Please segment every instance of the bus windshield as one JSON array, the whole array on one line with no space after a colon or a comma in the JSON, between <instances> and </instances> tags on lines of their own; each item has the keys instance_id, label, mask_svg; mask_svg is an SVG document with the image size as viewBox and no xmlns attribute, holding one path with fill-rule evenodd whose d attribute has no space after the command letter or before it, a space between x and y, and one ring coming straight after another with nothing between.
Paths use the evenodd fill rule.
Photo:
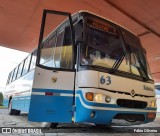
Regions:
<instances>
[{"instance_id":1,"label":"bus windshield","mask_svg":"<svg viewBox=\"0 0 160 136\"><path fill-rule=\"evenodd\" d=\"M119 61L120 62L118 66L119 67L116 67L117 70L129 73L140 76L146 80L150 77L149 74L147 67L147 62L139 40L137 37L127 31L125 31L125 32L121 30L123 34L123 36L125 47L127 53L127 57L124 52L122 44L122 40L120 39L119 32L116 27L111 25L108 23L100 22L96 20L95 21L87 20L87 24L85 30L84 43L85 43L81 48L81 65L86 65L95 67L96 66L108 69L112 69L114 68L117 61Z\"/></svg>"},{"instance_id":2,"label":"bus windshield","mask_svg":"<svg viewBox=\"0 0 160 136\"><path fill-rule=\"evenodd\" d=\"M81 53L81 58L82 56L81 63L83 65L92 65L104 67L109 68L113 68L113 66L117 60L119 60L123 54L123 48L121 44L121 41L117 33L115 34L108 32L102 30L89 25L89 26L85 28L85 46L82 46ZM114 28L111 29L115 29L114 31L116 31L117 30Z\"/></svg>"}]
</instances>

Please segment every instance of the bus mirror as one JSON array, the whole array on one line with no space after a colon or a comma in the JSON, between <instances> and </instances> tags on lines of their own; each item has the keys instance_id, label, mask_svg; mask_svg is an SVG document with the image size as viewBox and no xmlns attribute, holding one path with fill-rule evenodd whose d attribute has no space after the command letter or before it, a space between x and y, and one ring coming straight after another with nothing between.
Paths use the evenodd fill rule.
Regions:
<instances>
[{"instance_id":1,"label":"bus mirror","mask_svg":"<svg viewBox=\"0 0 160 136\"><path fill-rule=\"evenodd\" d=\"M155 87L159 92L160 90L160 85L156 85Z\"/></svg>"}]
</instances>

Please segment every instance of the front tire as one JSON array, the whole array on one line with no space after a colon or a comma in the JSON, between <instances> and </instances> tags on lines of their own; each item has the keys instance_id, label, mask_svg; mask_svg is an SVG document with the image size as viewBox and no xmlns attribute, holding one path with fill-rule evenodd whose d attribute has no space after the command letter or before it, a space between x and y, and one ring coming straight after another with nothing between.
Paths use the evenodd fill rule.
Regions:
<instances>
[{"instance_id":1,"label":"front tire","mask_svg":"<svg viewBox=\"0 0 160 136\"><path fill-rule=\"evenodd\" d=\"M56 128L58 125L58 123L51 123L50 128Z\"/></svg>"},{"instance_id":2,"label":"front tire","mask_svg":"<svg viewBox=\"0 0 160 136\"><path fill-rule=\"evenodd\" d=\"M19 110L15 110L15 115L18 115L16 116L20 115L21 111Z\"/></svg>"}]
</instances>

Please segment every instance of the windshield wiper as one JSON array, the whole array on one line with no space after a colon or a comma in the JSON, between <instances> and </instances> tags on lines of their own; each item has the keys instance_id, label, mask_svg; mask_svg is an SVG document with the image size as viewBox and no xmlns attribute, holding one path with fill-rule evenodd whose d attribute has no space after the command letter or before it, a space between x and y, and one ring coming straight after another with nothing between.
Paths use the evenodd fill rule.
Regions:
<instances>
[{"instance_id":1,"label":"windshield wiper","mask_svg":"<svg viewBox=\"0 0 160 136\"><path fill-rule=\"evenodd\" d=\"M110 68L109 73L114 73L118 68L122 62L126 54L124 51L121 55L120 59L116 60L116 61L113 65L111 69Z\"/></svg>"},{"instance_id":2,"label":"windshield wiper","mask_svg":"<svg viewBox=\"0 0 160 136\"><path fill-rule=\"evenodd\" d=\"M141 67L136 67L138 70L140 74L143 79L143 81L148 81L149 79L149 75L148 77L147 71L140 60L138 60L140 64ZM143 76L144 74L145 76L146 77ZM143 72L142 73L142 71L143 71Z\"/></svg>"}]
</instances>

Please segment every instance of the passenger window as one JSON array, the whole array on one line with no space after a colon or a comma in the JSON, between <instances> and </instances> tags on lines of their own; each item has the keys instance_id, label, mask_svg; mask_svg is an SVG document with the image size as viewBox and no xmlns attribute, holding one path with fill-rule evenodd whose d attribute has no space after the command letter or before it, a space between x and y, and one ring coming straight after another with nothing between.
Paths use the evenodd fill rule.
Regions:
<instances>
[{"instance_id":1,"label":"passenger window","mask_svg":"<svg viewBox=\"0 0 160 136\"><path fill-rule=\"evenodd\" d=\"M16 78L17 74L17 68L19 67L15 68L14 73L14 75L12 80L13 82Z\"/></svg>"},{"instance_id":2,"label":"passenger window","mask_svg":"<svg viewBox=\"0 0 160 136\"><path fill-rule=\"evenodd\" d=\"M17 72L17 77L18 79L21 75L23 66L23 61L19 66L18 73Z\"/></svg>"},{"instance_id":3,"label":"passenger window","mask_svg":"<svg viewBox=\"0 0 160 136\"><path fill-rule=\"evenodd\" d=\"M29 71L30 70L31 70L35 68L37 55L37 50L34 50L32 54L31 62L30 67Z\"/></svg>"},{"instance_id":4,"label":"passenger window","mask_svg":"<svg viewBox=\"0 0 160 136\"><path fill-rule=\"evenodd\" d=\"M10 82L11 73L9 73L8 80L7 79L7 84L11 83Z\"/></svg>"},{"instance_id":5,"label":"passenger window","mask_svg":"<svg viewBox=\"0 0 160 136\"><path fill-rule=\"evenodd\" d=\"M27 73L29 69L29 65L31 56L29 55L25 60L25 62L23 70L23 75Z\"/></svg>"},{"instance_id":6,"label":"passenger window","mask_svg":"<svg viewBox=\"0 0 160 136\"><path fill-rule=\"evenodd\" d=\"M10 75L10 78L9 83L11 83L12 82L13 70Z\"/></svg>"}]
</instances>

